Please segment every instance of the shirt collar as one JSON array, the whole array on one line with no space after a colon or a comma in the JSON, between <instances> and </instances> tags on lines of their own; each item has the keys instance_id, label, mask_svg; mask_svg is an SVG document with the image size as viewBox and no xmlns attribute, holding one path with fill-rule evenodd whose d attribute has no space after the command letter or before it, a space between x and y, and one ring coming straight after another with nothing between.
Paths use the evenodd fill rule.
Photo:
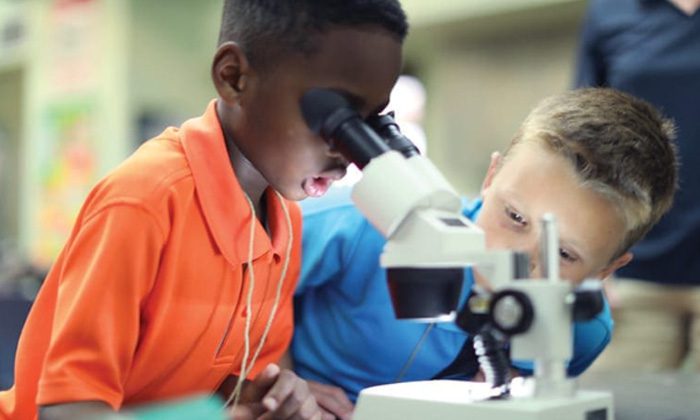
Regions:
<instances>
[{"instance_id":1,"label":"shirt collar","mask_svg":"<svg viewBox=\"0 0 700 420\"><path fill-rule=\"evenodd\" d=\"M216 110L216 100L212 100L201 117L188 120L181 126L181 137L186 156L193 175L197 196L201 203L204 216L216 243L223 255L231 264L236 265L248 260L251 222L255 224L253 251L253 258L257 258L271 250L279 256L285 248L289 237L279 199L269 188L266 192L268 196L268 217L270 230L276 234L272 241L261 224L252 216L252 212L230 162L220 122Z\"/></svg>"}]
</instances>

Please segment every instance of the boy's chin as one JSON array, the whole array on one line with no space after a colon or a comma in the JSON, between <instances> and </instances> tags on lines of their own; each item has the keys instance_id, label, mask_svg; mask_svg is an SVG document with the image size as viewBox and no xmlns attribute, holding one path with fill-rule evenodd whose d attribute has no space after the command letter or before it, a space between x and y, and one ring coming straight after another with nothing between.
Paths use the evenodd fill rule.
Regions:
<instances>
[{"instance_id":1,"label":"boy's chin","mask_svg":"<svg viewBox=\"0 0 700 420\"><path fill-rule=\"evenodd\" d=\"M294 201L301 201L307 197L303 190L299 189L289 190L291 189L275 189L281 196L287 200Z\"/></svg>"},{"instance_id":2,"label":"boy's chin","mask_svg":"<svg viewBox=\"0 0 700 420\"><path fill-rule=\"evenodd\" d=\"M292 188L286 187L288 188L274 188L278 193L287 200L294 201L300 201L305 199L309 197L309 196L306 192L303 187Z\"/></svg>"}]
</instances>

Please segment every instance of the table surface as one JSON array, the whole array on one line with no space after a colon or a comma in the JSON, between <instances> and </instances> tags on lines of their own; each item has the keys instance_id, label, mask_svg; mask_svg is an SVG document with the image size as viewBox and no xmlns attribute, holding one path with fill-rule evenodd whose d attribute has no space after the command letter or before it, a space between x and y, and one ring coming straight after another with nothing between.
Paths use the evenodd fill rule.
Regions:
<instances>
[{"instance_id":1,"label":"table surface","mask_svg":"<svg viewBox=\"0 0 700 420\"><path fill-rule=\"evenodd\" d=\"M613 391L615 420L700 420L700 374L683 372L643 373L596 372L583 374L579 379L579 389Z\"/></svg>"}]
</instances>

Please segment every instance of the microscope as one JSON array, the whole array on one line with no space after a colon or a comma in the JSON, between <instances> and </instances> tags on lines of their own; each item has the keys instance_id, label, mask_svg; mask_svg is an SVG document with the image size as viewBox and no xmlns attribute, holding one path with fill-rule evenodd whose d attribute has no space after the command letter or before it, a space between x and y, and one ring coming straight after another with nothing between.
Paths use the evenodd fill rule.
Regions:
<instances>
[{"instance_id":1,"label":"microscope","mask_svg":"<svg viewBox=\"0 0 700 420\"><path fill-rule=\"evenodd\" d=\"M354 415L355 420L426 419L434 416L444 420L458 419L607 420L613 418L611 393L578 390L574 380L566 377L566 366L573 353L572 322L594 317L602 309L602 294L598 284L584 282L584 286L576 288L559 277L559 246L555 218L549 214L542 221L541 279L530 279L528 256L507 250L486 250L484 232L461 214L461 200L452 186L429 160L420 154L408 139L402 135L391 114L370 117L364 121L341 94L327 89L311 89L301 98L302 113L309 127L363 172L363 178L353 187L352 198L357 207L387 240L379 262L387 271L387 279L396 318L418 322L455 322L474 337L475 351L487 382L440 380L408 382L370 387L360 393ZM490 290L476 290L461 310L457 311L465 267L476 267L490 284ZM508 351L513 359L534 361L534 377L511 379Z\"/></svg>"}]
</instances>

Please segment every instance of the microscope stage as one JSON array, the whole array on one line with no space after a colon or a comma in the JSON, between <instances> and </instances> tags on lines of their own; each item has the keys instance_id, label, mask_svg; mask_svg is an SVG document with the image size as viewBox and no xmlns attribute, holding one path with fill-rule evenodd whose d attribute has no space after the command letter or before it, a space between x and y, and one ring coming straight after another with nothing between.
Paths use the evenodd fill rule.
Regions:
<instances>
[{"instance_id":1,"label":"microscope stage","mask_svg":"<svg viewBox=\"0 0 700 420\"><path fill-rule=\"evenodd\" d=\"M577 391L570 397L515 397L505 400L486 400L491 394L490 386L485 383L445 380L400 383L377 386L365 389L360 393L353 418L355 420L421 420L425 419L448 420L477 419L500 420L613 420L612 395L605 392Z\"/></svg>"}]
</instances>

